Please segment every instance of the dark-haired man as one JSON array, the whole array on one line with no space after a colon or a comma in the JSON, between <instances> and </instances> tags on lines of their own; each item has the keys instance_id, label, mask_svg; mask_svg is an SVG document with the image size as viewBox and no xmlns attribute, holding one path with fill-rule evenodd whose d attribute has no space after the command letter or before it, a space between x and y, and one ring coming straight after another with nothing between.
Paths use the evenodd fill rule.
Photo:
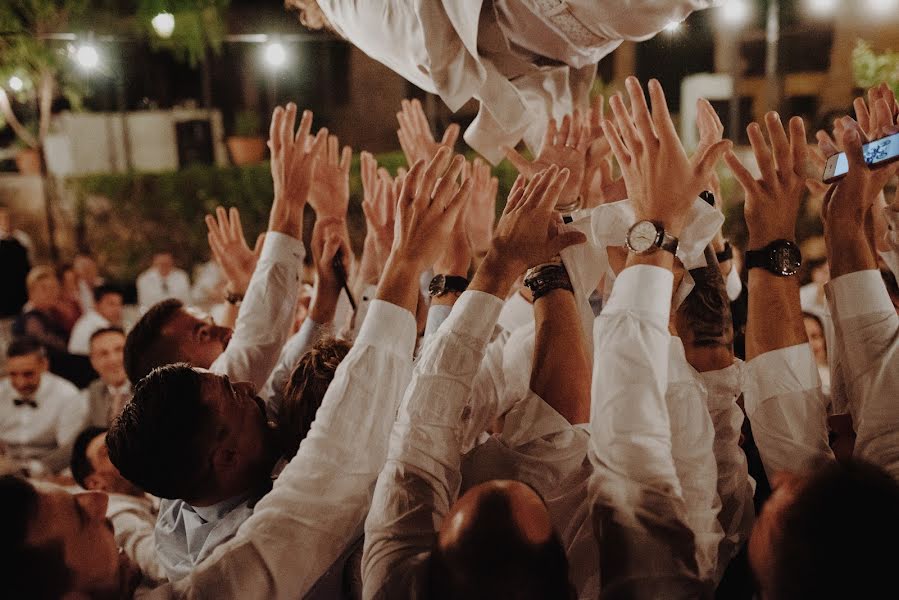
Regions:
<instances>
[{"instance_id":1,"label":"dark-haired man","mask_svg":"<svg viewBox=\"0 0 899 600\"><path fill-rule=\"evenodd\" d=\"M89 358L94 369L99 374L99 378L91 383L83 392L88 404L88 425L107 428L121 412L124 406L132 398L132 387L124 370L123 353L126 338L124 332L115 326L98 330L92 334L89 343Z\"/></svg>"},{"instance_id":2,"label":"dark-haired man","mask_svg":"<svg viewBox=\"0 0 899 600\"><path fill-rule=\"evenodd\" d=\"M122 327L123 305L123 297L121 291L111 285L101 285L93 290L94 306L83 314L74 325L69 340L68 351L73 354L84 355L89 354L89 344L92 334L97 330L110 327Z\"/></svg>"},{"instance_id":3,"label":"dark-haired man","mask_svg":"<svg viewBox=\"0 0 899 600\"><path fill-rule=\"evenodd\" d=\"M268 378L289 335L297 298L303 258L302 219L318 155L326 138L326 130L320 131L312 148L295 147L296 140L305 140L311 129L313 115L306 110L295 136L297 107L276 108L271 129L275 196L264 246L253 271L254 256L241 237L228 238L233 244L222 251L249 259L238 264L222 263L230 283L244 282L245 289L232 288L232 293L244 296L234 331L219 326L187 309L176 299L165 300L150 308L129 334L125 346L125 369L135 385L135 398L112 427L107 439L112 459L125 477L163 499L156 533L158 556L171 581L187 575L220 544L231 537L252 512L254 503L265 491L277 454L273 433L256 395ZM190 363L188 368L161 367L155 377L139 384L154 368L175 363ZM220 211L218 228L233 230L232 216ZM213 446L217 452L204 453Z\"/></svg>"},{"instance_id":4,"label":"dark-haired man","mask_svg":"<svg viewBox=\"0 0 899 600\"><path fill-rule=\"evenodd\" d=\"M13 341L6 352L8 377L0 381L0 443L5 447L7 456L33 475L59 472L68 466L72 441L83 426L86 415L86 403L78 391L72 384L48 371L48 360L43 346L35 339L24 337Z\"/></svg>"},{"instance_id":5,"label":"dark-haired man","mask_svg":"<svg viewBox=\"0 0 899 600\"><path fill-rule=\"evenodd\" d=\"M78 435L73 446L71 465L72 476L84 490L105 492L108 496L106 515L113 527L116 543L141 570L148 581L161 582L166 580L165 573L156 557L154 530L158 512L158 502L122 476L109 459L106 443L106 429L101 427L88 427Z\"/></svg>"}]
</instances>

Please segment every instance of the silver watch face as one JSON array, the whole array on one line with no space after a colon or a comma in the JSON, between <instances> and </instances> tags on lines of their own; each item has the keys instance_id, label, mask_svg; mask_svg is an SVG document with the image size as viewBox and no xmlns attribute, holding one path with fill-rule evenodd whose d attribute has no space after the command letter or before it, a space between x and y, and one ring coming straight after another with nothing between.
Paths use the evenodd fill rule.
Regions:
<instances>
[{"instance_id":1,"label":"silver watch face","mask_svg":"<svg viewBox=\"0 0 899 600\"><path fill-rule=\"evenodd\" d=\"M429 285L429 295L433 297L439 296L445 292L446 280L445 275L437 274L431 281Z\"/></svg>"},{"instance_id":2,"label":"silver watch face","mask_svg":"<svg viewBox=\"0 0 899 600\"><path fill-rule=\"evenodd\" d=\"M628 232L626 240L629 249L634 252L639 253L644 253L650 250L657 245L658 233L657 227L653 222L644 220L634 224Z\"/></svg>"}]
</instances>

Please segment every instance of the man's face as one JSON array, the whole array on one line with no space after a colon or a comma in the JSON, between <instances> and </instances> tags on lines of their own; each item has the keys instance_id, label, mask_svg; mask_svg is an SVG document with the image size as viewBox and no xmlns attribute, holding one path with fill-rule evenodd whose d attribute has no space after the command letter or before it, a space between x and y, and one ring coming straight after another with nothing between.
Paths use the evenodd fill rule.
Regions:
<instances>
[{"instance_id":1,"label":"man's face","mask_svg":"<svg viewBox=\"0 0 899 600\"><path fill-rule=\"evenodd\" d=\"M40 308L48 308L54 306L59 300L61 291L59 281L54 277L44 277L35 281L28 291L29 299L34 305Z\"/></svg>"},{"instance_id":2,"label":"man's face","mask_svg":"<svg viewBox=\"0 0 899 600\"><path fill-rule=\"evenodd\" d=\"M18 393L23 396L30 397L34 395L39 387L41 382L41 377L48 367L47 359L37 353L33 353L27 355L8 358L7 369L11 384Z\"/></svg>"},{"instance_id":3,"label":"man's face","mask_svg":"<svg viewBox=\"0 0 899 600\"><path fill-rule=\"evenodd\" d=\"M125 342L125 336L117 332L109 332L96 337L90 342L89 356L91 364L100 376L101 380L107 385L116 387L124 384L127 378L124 368L124 357L123 353Z\"/></svg>"},{"instance_id":4,"label":"man's face","mask_svg":"<svg viewBox=\"0 0 899 600\"><path fill-rule=\"evenodd\" d=\"M93 282L98 278L99 270L95 261L91 257L84 255L78 255L73 262L73 268L78 277L87 282Z\"/></svg>"},{"instance_id":5,"label":"man's face","mask_svg":"<svg viewBox=\"0 0 899 600\"><path fill-rule=\"evenodd\" d=\"M153 261L153 267L164 277L169 275L174 268L174 259L172 255L168 253L161 253L154 256Z\"/></svg>"},{"instance_id":6,"label":"man's face","mask_svg":"<svg viewBox=\"0 0 899 600\"><path fill-rule=\"evenodd\" d=\"M219 480L234 487L250 486L269 476L277 456L274 431L267 419L264 404L258 397L254 385L244 382L231 383L227 376L214 374L204 370L199 370L201 374L201 390L203 401L216 417L217 459L213 461L217 468Z\"/></svg>"},{"instance_id":7,"label":"man's face","mask_svg":"<svg viewBox=\"0 0 899 600\"><path fill-rule=\"evenodd\" d=\"M233 333L231 329L215 325L210 317L183 308L178 310L172 318L163 328L162 335L174 339L181 352L181 359L191 363L195 367L207 368L223 353L229 342Z\"/></svg>"},{"instance_id":8,"label":"man's face","mask_svg":"<svg viewBox=\"0 0 899 600\"><path fill-rule=\"evenodd\" d=\"M788 473L778 473L770 480L774 489L772 494L764 505L754 524L748 545L748 556L750 565L763 591L770 588L772 571L774 564L774 548L777 543L786 511L795 501L805 481L801 476Z\"/></svg>"},{"instance_id":9,"label":"man's face","mask_svg":"<svg viewBox=\"0 0 899 600\"><path fill-rule=\"evenodd\" d=\"M106 293L101 297L99 301L95 303L95 310L102 316L114 325L120 325L122 321L123 307L123 300L121 295L117 293Z\"/></svg>"},{"instance_id":10,"label":"man's face","mask_svg":"<svg viewBox=\"0 0 899 600\"><path fill-rule=\"evenodd\" d=\"M825 336L821 326L817 319L809 317L804 317L803 320L808 339L817 364L824 365L828 365Z\"/></svg>"},{"instance_id":11,"label":"man's face","mask_svg":"<svg viewBox=\"0 0 899 600\"><path fill-rule=\"evenodd\" d=\"M26 536L26 543L33 548L49 544L60 544L64 550L64 559L73 579L71 590L99 595L108 594L128 587L140 573L124 553L120 554L114 538L112 525L106 517L107 495L99 492L72 494L54 486L37 485L38 499L37 513L30 524Z\"/></svg>"},{"instance_id":12,"label":"man's face","mask_svg":"<svg viewBox=\"0 0 899 600\"><path fill-rule=\"evenodd\" d=\"M106 432L100 434L91 441L86 448L86 456L94 472L86 478L85 485L90 490L94 490L140 497L143 496L143 491L122 476L116 467L112 464L108 454L108 448L106 444Z\"/></svg>"}]
</instances>

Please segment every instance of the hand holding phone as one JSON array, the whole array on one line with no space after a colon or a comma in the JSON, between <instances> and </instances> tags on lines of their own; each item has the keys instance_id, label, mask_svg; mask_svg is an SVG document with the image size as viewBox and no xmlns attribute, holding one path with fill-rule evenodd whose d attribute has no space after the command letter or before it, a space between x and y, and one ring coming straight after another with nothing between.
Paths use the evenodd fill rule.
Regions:
<instances>
[{"instance_id":1,"label":"hand holding phone","mask_svg":"<svg viewBox=\"0 0 899 600\"><path fill-rule=\"evenodd\" d=\"M871 167L884 165L899 159L899 133L883 138L872 141L863 145L862 149L865 162ZM848 173L849 165L848 159L845 152L828 157L822 181L829 184L838 181Z\"/></svg>"}]
</instances>

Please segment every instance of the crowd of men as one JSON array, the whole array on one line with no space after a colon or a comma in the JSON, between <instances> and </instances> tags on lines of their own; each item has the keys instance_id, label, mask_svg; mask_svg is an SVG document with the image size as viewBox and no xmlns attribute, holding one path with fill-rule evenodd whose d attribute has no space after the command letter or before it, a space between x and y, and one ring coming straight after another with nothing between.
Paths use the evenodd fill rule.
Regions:
<instances>
[{"instance_id":1,"label":"crowd of men","mask_svg":"<svg viewBox=\"0 0 899 600\"><path fill-rule=\"evenodd\" d=\"M367 235L356 258L347 228L352 150L293 104L274 109L269 136L274 194L267 231L250 248L237 209L221 207L205 219L212 259L193 285L165 251L137 281L139 315L127 323L121 290L105 282L89 254L64 267L35 266L29 240L0 208L0 255L9 284L2 297L3 316L13 321L0 390L0 578L4 598L211 598L514 598L868 598L893 596L891 542L899 533L899 406L895 399L899 354L899 194L891 201L899 164L866 165L862 144L899 132L899 103L888 85L876 86L812 145L803 119L770 113L747 129L753 160L738 157L710 103L697 103L699 144L688 151L681 143L659 82L629 78L624 91L577 107L546 122L532 160L485 133L526 115L502 114L503 93L488 98L465 140L494 163L503 153L520 173L496 216L498 183L486 161L457 154L458 126L436 137L419 101L404 101L397 119L407 165L392 174L365 151L359 157ZM748 238L739 248L725 240L718 170L726 167L738 183ZM820 203L827 257L803 265L796 230L804 205ZM294 1L349 38L354 33L337 4ZM848 157L848 174L829 186L821 182L824 159L841 151ZM306 206L316 213L311 240L302 239ZM497 22L503 36L520 15L510 8ZM436 91L444 96L462 71L452 71ZM515 139L534 137L532 122Z\"/></svg>"}]
</instances>

